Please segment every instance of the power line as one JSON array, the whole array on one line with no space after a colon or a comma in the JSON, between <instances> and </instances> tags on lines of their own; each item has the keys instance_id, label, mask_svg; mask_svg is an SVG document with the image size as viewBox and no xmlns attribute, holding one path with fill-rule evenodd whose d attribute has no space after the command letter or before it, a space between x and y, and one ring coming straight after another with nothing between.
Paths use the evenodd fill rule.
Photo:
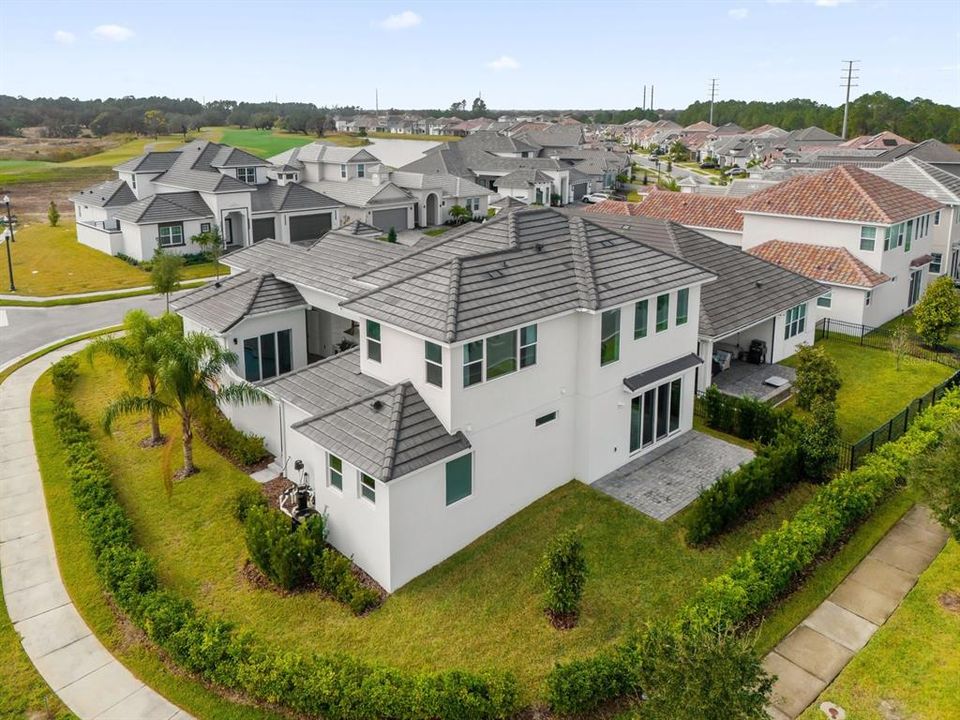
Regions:
<instances>
[{"instance_id":1,"label":"power line","mask_svg":"<svg viewBox=\"0 0 960 720\"><path fill-rule=\"evenodd\" d=\"M848 120L850 96L850 91L852 87L859 87L854 81L859 80L859 75L854 73L859 73L859 68L854 67L855 63L859 63L859 60L843 60L846 66L843 70L843 74L841 78L842 82L841 87L846 87L842 132L841 136L843 140L847 139Z\"/></svg>"},{"instance_id":2,"label":"power line","mask_svg":"<svg viewBox=\"0 0 960 720\"><path fill-rule=\"evenodd\" d=\"M712 126L714 117L714 103L716 94L718 78L711 78L710 85L710 105L709 122Z\"/></svg>"}]
</instances>

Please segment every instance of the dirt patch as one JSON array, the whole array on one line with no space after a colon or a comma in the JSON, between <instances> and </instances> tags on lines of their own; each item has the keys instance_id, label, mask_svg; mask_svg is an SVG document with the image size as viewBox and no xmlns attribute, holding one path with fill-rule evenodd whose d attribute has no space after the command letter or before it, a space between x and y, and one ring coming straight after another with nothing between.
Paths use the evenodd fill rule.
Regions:
<instances>
[{"instance_id":1,"label":"dirt patch","mask_svg":"<svg viewBox=\"0 0 960 720\"><path fill-rule=\"evenodd\" d=\"M39 130L25 128L25 137L0 137L0 160L31 160L63 162L99 153L118 145L119 141L112 139L87 137L69 138L48 138L40 137L38 132L26 132L26 130Z\"/></svg>"},{"instance_id":2,"label":"dirt patch","mask_svg":"<svg viewBox=\"0 0 960 720\"><path fill-rule=\"evenodd\" d=\"M890 700L882 700L878 706L878 710L883 718L886 720L908 720L908 716L906 716L895 702Z\"/></svg>"},{"instance_id":3,"label":"dirt patch","mask_svg":"<svg viewBox=\"0 0 960 720\"><path fill-rule=\"evenodd\" d=\"M574 612L570 613L555 613L547 610L546 615L553 627L559 630L569 630L576 627L578 619L578 613Z\"/></svg>"},{"instance_id":4,"label":"dirt patch","mask_svg":"<svg viewBox=\"0 0 960 720\"><path fill-rule=\"evenodd\" d=\"M267 499L269 507L278 510L280 509L279 502L279 498L282 492L291 486L291 481L279 474L276 478L260 485L261 489Z\"/></svg>"},{"instance_id":5,"label":"dirt patch","mask_svg":"<svg viewBox=\"0 0 960 720\"><path fill-rule=\"evenodd\" d=\"M68 198L79 190L116 177L116 173L109 168L61 168L57 167L52 169L50 179L36 182L22 182L0 181L0 185L11 195L13 213L23 222L29 219L46 218L47 209L51 200L56 203L61 214L61 223L74 220L73 204Z\"/></svg>"},{"instance_id":6,"label":"dirt patch","mask_svg":"<svg viewBox=\"0 0 960 720\"><path fill-rule=\"evenodd\" d=\"M938 602L943 609L954 614L960 614L960 593L953 591L947 591L939 595Z\"/></svg>"}]
</instances>

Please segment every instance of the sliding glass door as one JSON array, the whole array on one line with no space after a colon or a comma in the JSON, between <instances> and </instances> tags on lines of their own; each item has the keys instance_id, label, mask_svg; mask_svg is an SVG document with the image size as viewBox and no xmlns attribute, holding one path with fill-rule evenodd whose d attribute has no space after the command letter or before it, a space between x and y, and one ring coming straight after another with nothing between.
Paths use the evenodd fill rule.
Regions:
<instances>
[{"instance_id":1,"label":"sliding glass door","mask_svg":"<svg viewBox=\"0 0 960 720\"><path fill-rule=\"evenodd\" d=\"M679 430L682 398L682 379L678 379L662 384L632 398L630 416L630 453L635 452L665 438L669 435Z\"/></svg>"}]
</instances>

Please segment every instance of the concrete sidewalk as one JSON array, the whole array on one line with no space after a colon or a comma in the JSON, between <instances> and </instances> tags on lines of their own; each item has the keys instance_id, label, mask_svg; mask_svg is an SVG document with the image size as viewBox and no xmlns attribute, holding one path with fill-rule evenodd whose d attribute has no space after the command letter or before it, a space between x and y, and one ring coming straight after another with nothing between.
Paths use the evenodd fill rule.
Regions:
<instances>
[{"instance_id":1,"label":"concrete sidewalk","mask_svg":"<svg viewBox=\"0 0 960 720\"><path fill-rule=\"evenodd\" d=\"M862 649L893 612L946 543L948 533L932 517L926 508L915 506L901 519L833 592L764 659L764 666L768 672L778 676L768 713L775 720L793 720L815 701L857 652Z\"/></svg>"},{"instance_id":2,"label":"concrete sidewalk","mask_svg":"<svg viewBox=\"0 0 960 720\"><path fill-rule=\"evenodd\" d=\"M14 372L0 387L0 569L6 606L28 656L58 697L82 720L188 720L189 716L138 680L112 656L87 627L71 601L59 573L30 424L30 394L37 379L52 363L84 346L82 342L53 352Z\"/></svg>"}]
</instances>

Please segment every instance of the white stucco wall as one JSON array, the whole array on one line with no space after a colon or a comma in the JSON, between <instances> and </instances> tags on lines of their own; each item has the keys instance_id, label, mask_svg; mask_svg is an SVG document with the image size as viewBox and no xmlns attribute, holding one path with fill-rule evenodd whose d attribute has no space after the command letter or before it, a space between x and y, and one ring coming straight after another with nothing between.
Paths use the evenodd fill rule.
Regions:
<instances>
[{"instance_id":1,"label":"white stucco wall","mask_svg":"<svg viewBox=\"0 0 960 720\"><path fill-rule=\"evenodd\" d=\"M229 330L225 335L228 348L238 355L239 360L236 372L241 377L245 377L245 371L243 353L243 344L245 339L256 337L262 334L288 329L292 331L291 343L293 372L307 365L306 324L304 308L297 308L247 317Z\"/></svg>"}]
</instances>

